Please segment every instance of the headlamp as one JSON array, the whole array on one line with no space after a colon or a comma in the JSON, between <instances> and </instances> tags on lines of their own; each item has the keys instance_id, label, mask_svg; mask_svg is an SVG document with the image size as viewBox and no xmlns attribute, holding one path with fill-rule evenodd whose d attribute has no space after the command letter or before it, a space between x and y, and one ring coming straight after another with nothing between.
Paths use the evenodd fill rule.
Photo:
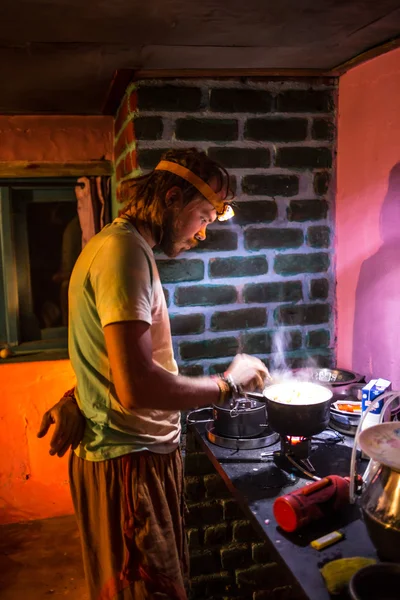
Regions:
<instances>
[{"instance_id":1,"label":"headlamp","mask_svg":"<svg viewBox=\"0 0 400 600\"><path fill-rule=\"evenodd\" d=\"M220 221L224 221L228 220L234 216L234 212L230 204L220 198L216 192L204 181L194 173L185 167L174 162L164 160L159 162L155 169L158 170L168 171L177 175L190 183L210 202L217 212L217 219Z\"/></svg>"},{"instance_id":2,"label":"headlamp","mask_svg":"<svg viewBox=\"0 0 400 600\"><path fill-rule=\"evenodd\" d=\"M217 213L217 219L222 222L222 221L226 221L232 218L235 214L233 209L231 205L227 203L224 204L224 209L222 213Z\"/></svg>"}]
</instances>

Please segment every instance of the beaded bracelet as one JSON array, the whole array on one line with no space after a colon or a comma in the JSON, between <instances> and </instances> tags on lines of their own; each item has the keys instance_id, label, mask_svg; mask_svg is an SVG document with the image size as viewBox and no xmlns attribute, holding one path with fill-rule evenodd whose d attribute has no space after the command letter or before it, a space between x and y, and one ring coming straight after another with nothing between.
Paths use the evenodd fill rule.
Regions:
<instances>
[{"instance_id":1,"label":"beaded bracelet","mask_svg":"<svg viewBox=\"0 0 400 600\"><path fill-rule=\"evenodd\" d=\"M219 376L212 376L212 377L216 382L219 388L220 392L219 398L217 404L219 405L223 405L229 400L231 395L230 390L231 392L230 387L227 381L221 377Z\"/></svg>"},{"instance_id":2,"label":"beaded bracelet","mask_svg":"<svg viewBox=\"0 0 400 600\"><path fill-rule=\"evenodd\" d=\"M234 383L233 377L225 372L225 373L213 376L212 377L216 382L220 389L220 396L218 402L219 405L223 405L229 401L232 403L240 396L239 389L235 382Z\"/></svg>"},{"instance_id":3,"label":"beaded bracelet","mask_svg":"<svg viewBox=\"0 0 400 600\"><path fill-rule=\"evenodd\" d=\"M239 389L235 382L234 381L232 376L233 375L224 373L223 378L228 384L230 389L232 399L235 400L240 396Z\"/></svg>"}]
</instances>

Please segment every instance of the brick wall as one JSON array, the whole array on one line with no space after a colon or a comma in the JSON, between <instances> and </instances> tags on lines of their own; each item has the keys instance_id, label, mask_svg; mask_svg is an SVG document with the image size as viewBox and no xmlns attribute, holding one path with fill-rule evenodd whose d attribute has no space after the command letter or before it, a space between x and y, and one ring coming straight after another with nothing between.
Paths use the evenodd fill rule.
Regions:
<instances>
[{"instance_id":1,"label":"brick wall","mask_svg":"<svg viewBox=\"0 0 400 600\"><path fill-rule=\"evenodd\" d=\"M285 350L287 366L294 367L303 366L310 357L319 364L327 366L334 364L334 273L333 238L336 80L281 81L230 79L226 80L179 80L137 82L128 88L115 120L115 154L117 181L153 168L166 148L196 146L223 164L233 176L238 201L235 219L210 226L206 243L174 260L158 255L158 264L169 307L176 356L182 372L192 375L222 371L237 351L255 354L270 364L274 358L273 333L279 329L285 332Z\"/></svg>"},{"instance_id":2,"label":"brick wall","mask_svg":"<svg viewBox=\"0 0 400 600\"><path fill-rule=\"evenodd\" d=\"M238 201L234 220L211 225L205 244L173 260L159 254L157 259L170 313L175 351L181 372L194 375L222 371L237 351L255 354L270 364L275 359L274 332L284 330L286 363L290 367L303 366L310 358L321 365L333 365L335 359L334 314L335 288L333 244L336 82L332 80L297 81L231 80L142 81L129 86L115 121L115 154L117 181L153 168L164 151L171 147L196 147L205 150L228 169L233 177ZM187 520L191 559L191 600L282 600L299 598L299 591L288 583L288 574L274 560L267 544L258 535L189 431L186 442L185 472L189 512Z\"/></svg>"},{"instance_id":3,"label":"brick wall","mask_svg":"<svg viewBox=\"0 0 400 600\"><path fill-rule=\"evenodd\" d=\"M290 574L285 567L277 563L271 552L269 544L260 536L230 493L222 479L216 471L190 429L186 439L185 473L187 502L189 511L187 518L187 528L190 554L191 584L190 600L299 600L305 596L292 580Z\"/></svg>"}]
</instances>

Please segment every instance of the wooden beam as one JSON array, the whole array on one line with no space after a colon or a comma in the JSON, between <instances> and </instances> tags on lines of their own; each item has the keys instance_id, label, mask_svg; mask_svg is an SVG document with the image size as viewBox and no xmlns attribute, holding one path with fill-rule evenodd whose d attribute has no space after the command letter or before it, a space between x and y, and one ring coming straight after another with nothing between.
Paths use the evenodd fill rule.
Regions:
<instances>
[{"instance_id":1,"label":"wooden beam","mask_svg":"<svg viewBox=\"0 0 400 600\"><path fill-rule=\"evenodd\" d=\"M108 115L115 116L121 101L129 84L133 81L135 73L134 69L120 69L115 71L107 92L105 100L102 109L102 115Z\"/></svg>"},{"instance_id":2,"label":"wooden beam","mask_svg":"<svg viewBox=\"0 0 400 600\"><path fill-rule=\"evenodd\" d=\"M115 72L102 110L103 114L115 115L127 87L132 80L155 79L216 78L248 77L275 79L285 78L290 79L302 78L303 79L340 77L350 69L371 59L400 47L400 37L383 44L378 45L359 55L331 69L274 69L270 68L228 69L160 69L122 69Z\"/></svg>"},{"instance_id":3,"label":"wooden beam","mask_svg":"<svg viewBox=\"0 0 400 600\"><path fill-rule=\"evenodd\" d=\"M400 38L395 38L395 39L380 45L374 47L343 63L339 65L333 69L339 76L342 75L351 69L363 63L397 48L400 47Z\"/></svg>"},{"instance_id":4,"label":"wooden beam","mask_svg":"<svg viewBox=\"0 0 400 600\"><path fill-rule=\"evenodd\" d=\"M76 163L37 162L23 161L0 161L0 178L19 178L52 177L70 177L111 175L113 172L113 165L111 161L102 160L104 161L91 161Z\"/></svg>"},{"instance_id":5,"label":"wooden beam","mask_svg":"<svg viewBox=\"0 0 400 600\"><path fill-rule=\"evenodd\" d=\"M159 79L172 78L216 78L239 77L294 78L302 77L311 78L330 77L335 76L334 70L324 69L277 69L255 68L245 69L242 68L238 69L139 69L134 72L134 80L145 79L151 79L155 78Z\"/></svg>"}]
</instances>

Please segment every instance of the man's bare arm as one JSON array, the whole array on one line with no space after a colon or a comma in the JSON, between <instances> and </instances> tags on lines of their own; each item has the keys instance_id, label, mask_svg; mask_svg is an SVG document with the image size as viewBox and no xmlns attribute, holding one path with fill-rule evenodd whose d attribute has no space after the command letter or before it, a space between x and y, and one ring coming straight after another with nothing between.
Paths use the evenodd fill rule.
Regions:
<instances>
[{"instance_id":1,"label":"man's bare arm","mask_svg":"<svg viewBox=\"0 0 400 600\"><path fill-rule=\"evenodd\" d=\"M217 382L210 377L193 377L175 376L152 361L152 344L150 326L142 321L129 321L107 325L104 329L106 344L114 383L119 401L128 410L135 408L147 408L169 410L183 410L199 406L206 406L218 402L220 391ZM229 369L235 383L247 391L262 387L268 372L264 364L257 358L245 355L237 355Z\"/></svg>"}]
</instances>

